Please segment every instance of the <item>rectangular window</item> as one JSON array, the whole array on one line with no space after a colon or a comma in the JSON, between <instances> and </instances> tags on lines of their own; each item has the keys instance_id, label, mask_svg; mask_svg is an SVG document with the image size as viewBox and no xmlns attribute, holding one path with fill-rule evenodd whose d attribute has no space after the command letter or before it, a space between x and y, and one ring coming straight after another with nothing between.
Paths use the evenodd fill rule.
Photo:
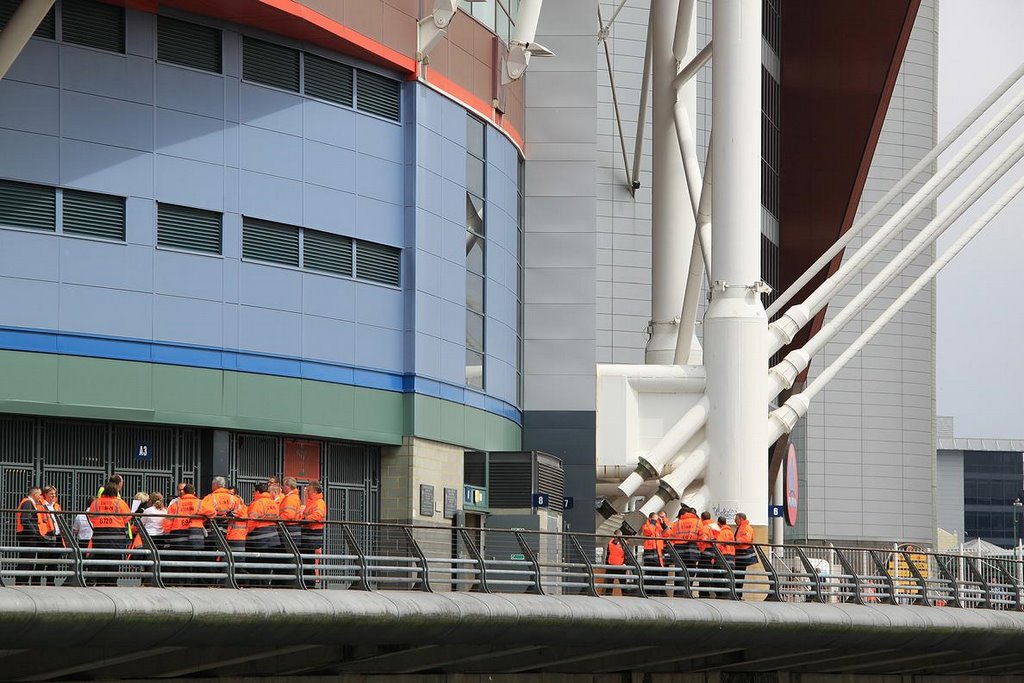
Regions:
<instances>
[{"instance_id":1,"label":"rectangular window","mask_svg":"<svg viewBox=\"0 0 1024 683\"><path fill-rule=\"evenodd\" d=\"M222 70L222 42L221 31L215 28L183 21L164 16L158 16L158 37L157 46L158 60L220 74Z\"/></svg>"},{"instance_id":2,"label":"rectangular window","mask_svg":"<svg viewBox=\"0 0 1024 683\"><path fill-rule=\"evenodd\" d=\"M51 8L50 10L40 23L33 35L37 37L51 39L55 39L55 8ZM0 0L0 31L2 31L21 3L22 0Z\"/></svg>"},{"instance_id":3,"label":"rectangular window","mask_svg":"<svg viewBox=\"0 0 1024 683\"><path fill-rule=\"evenodd\" d=\"M122 7L92 0L64 0L61 4L61 38L65 42L120 53L125 53L125 15Z\"/></svg>"},{"instance_id":4,"label":"rectangular window","mask_svg":"<svg viewBox=\"0 0 1024 683\"><path fill-rule=\"evenodd\" d=\"M304 90L305 94L349 107L353 106L353 71L352 67L304 52L304 66L303 70Z\"/></svg>"},{"instance_id":5,"label":"rectangular window","mask_svg":"<svg viewBox=\"0 0 1024 683\"><path fill-rule=\"evenodd\" d=\"M466 122L466 340L465 385L483 389L485 385L485 367L484 363L485 345L486 278L485 163L485 134L484 123L472 116L467 116Z\"/></svg>"},{"instance_id":6,"label":"rectangular window","mask_svg":"<svg viewBox=\"0 0 1024 683\"><path fill-rule=\"evenodd\" d=\"M243 258L299 267L299 228L247 217L243 217L243 239L242 254Z\"/></svg>"},{"instance_id":7,"label":"rectangular window","mask_svg":"<svg viewBox=\"0 0 1024 683\"><path fill-rule=\"evenodd\" d=\"M517 249L516 253L517 275L516 282L517 304L517 320L516 327L517 347L516 364L517 386L517 404L521 409L524 404L524 347L523 340L524 280L523 261L524 255L525 191L525 162L522 158L518 162L517 185Z\"/></svg>"},{"instance_id":8,"label":"rectangular window","mask_svg":"<svg viewBox=\"0 0 1024 683\"><path fill-rule=\"evenodd\" d=\"M122 241L125 241L125 198L115 196L72 190L62 190L62 232Z\"/></svg>"},{"instance_id":9,"label":"rectangular window","mask_svg":"<svg viewBox=\"0 0 1024 683\"><path fill-rule=\"evenodd\" d=\"M396 80L370 72L358 70L356 77L356 108L361 111L396 121L400 121L401 117L400 99L401 91L401 84Z\"/></svg>"},{"instance_id":10,"label":"rectangular window","mask_svg":"<svg viewBox=\"0 0 1024 683\"><path fill-rule=\"evenodd\" d=\"M157 209L157 244L160 246L216 254L220 254L222 249L222 217L221 213L188 207L159 203Z\"/></svg>"},{"instance_id":11,"label":"rectangular window","mask_svg":"<svg viewBox=\"0 0 1024 683\"><path fill-rule=\"evenodd\" d=\"M243 79L295 92L300 91L300 51L245 36L243 40Z\"/></svg>"},{"instance_id":12,"label":"rectangular window","mask_svg":"<svg viewBox=\"0 0 1024 683\"><path fill-rule=\"evenodd\" d=\"M54 188L8 181L0 181L0 226L17 227L55 232L56 226L56 201Z\"/></svg>"},{"instance_id":13,"label":"rectangular window","mask_svg":"<svg viewBox=\"0 0 1024 683\"><path fill-rule=\"evenodd\" d=\"M400 249L393 247L360 240L356 242L356 278L397 287L400 283Z\"/></svg>"},{"instance_id":14,"label":"rectangular window","mask_svg":"<svg viewBox=\"0 0 1024 683\"><path fill-rule=\"evenodd\" d=\"M353 262L353 247L351 238L310 230L304 230L303 239L303 267L307 269L316 270L339 275L351 277Z\"/></svg>"}]
</instances>

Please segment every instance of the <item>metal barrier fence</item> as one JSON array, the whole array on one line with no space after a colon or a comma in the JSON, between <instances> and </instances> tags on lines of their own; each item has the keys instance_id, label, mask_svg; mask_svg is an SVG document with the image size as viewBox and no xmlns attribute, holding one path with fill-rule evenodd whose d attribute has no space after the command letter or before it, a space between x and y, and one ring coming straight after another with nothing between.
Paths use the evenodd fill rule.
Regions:
<instances>
[{"instance_id":1,"label":"metal barrier fence","mask_svg":"<svg viewBox=\"0 0 1024 683\"><path fill-rule=\"evenodd\" d=\"M137 513L122 534L94 534L90 542L79 540L75 520L86 512L53 512L59 534L49 538L21 536L15 546L0 546L0 586L25 585L82 586L203 586L242 589L250 587L282 587L300 589L408 590L412 591L608 595L831 603L918 605L1024 611L1021 559L890 549L759 544L733 553L734 543L664 545L658 550L642 550L647 537L621 537L623 564L608 564L604 550L610 538L577 533L420 526L354 522L326 522L326 529L316 532L278 521L243 542L228 540L227 521L201 521L186 533L170 536L149 533ZM0 515L13 517L17 510L0 510ZM325 534L334 540L325 553Z\"/></svg>"}]
</instances>

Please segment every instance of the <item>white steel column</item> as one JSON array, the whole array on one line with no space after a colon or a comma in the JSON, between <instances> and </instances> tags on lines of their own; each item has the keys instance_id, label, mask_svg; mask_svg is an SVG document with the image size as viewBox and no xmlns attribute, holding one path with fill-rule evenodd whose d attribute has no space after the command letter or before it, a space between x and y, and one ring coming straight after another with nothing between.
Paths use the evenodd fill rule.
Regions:
<instances>
[{"instance_id":1,"label":"white steel column","mask_svg":"<svg viewBox=\"0 0 1024 683\"><path fill-rule=\"evenodd\" d=\"M711 454L705 478L711 493L712 512L730 517L738 511L745 512L764 540L768 519L768 462L766 441L767 387L766 340L767 320L760 296L762 285L760 269L761 44L761 0L714 0L713 11L712 109L715 152L713 183L715 190L712 265L712 297L704 323L704 357L707 375L707 394L710 406L707 433Z\"/></svg>"},{"instance_id":2,"label":"white steel column","mask_svg":"<svg viewBox=\"0 0 1024 683\"><path fill-rule=\"evenodd\" d=\"M694 0L658 0L651 5L650 17L652 48L652 214L652 316L651 335L646 348L645 359L648 364L673 364L677 335L677 323L685 288L689 258L695 230L694 214L686 190L686 181L674 124L674 110L678 91L672 86L678 69L674 49L681 50L682 45L676 42L676 28L681 9L689 14L687 55L694 53L693 24ZM695 105L695 94L684 88L678 97L687 97L691 110Z\"/></svg>"}]
</instances>

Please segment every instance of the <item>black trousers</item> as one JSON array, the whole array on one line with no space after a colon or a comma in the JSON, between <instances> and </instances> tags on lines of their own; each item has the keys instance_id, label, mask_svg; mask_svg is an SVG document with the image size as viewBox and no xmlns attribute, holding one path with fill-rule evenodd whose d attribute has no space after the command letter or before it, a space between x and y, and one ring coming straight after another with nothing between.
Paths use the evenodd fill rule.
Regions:
<instances>
[{"instance_id":1,"label":"black trousers","mask_svg":"<svg viewBox=\"0 0 1024 683\"><path fill-rule=\"evenodd\" d=\"M278 531L275 527L263 527L251 531L246 540L246 551L267 554L277 554L283 552L281 541ZM271 563L285 560L285 557L262 557L260 558L251 558L249 562L258 563ZM267 568L251 569L251 573L260 574L284 574L289 570L276 570ZM255 585L272 585L272 581L267 579L256 580Z\"/></svg>"},{"instance_id":2,"label":"black trousers","mask_svg":"<svg viewBox=\"0 0 1024 683\"><path fill-rule=\"evenodd\" d=\"M746 569L757 562L756 557L753 549L746 549L744 550L737 550L735 560L735 567L737 572L736 581L736 591L742 590L744 583Z\"/></svg>"},{"instance_id":3,"label":"black trousers","mask_svg":"<svg viewBox=\"0 0 1024 683\"><path fill-rule=\"evenodd\" d=\"M324 544L324 529L317 530L313 529L302 528L301 531L299 545L300 553L304 556L311 555L321 552ZM315 565L317 561L303 556L303 569L304 581L307 588L313 588L316 584L316 579L312 578L316 573Z\"/></svg>"},{"instance_id":4,"label":"black trousers","mask_svg":"<svg viewBox=\"0 0 1024 683\"><path fill-rule=\"evenodd\" d=\"M647 550L645 549L643 553L643 565L645 569L644 585L648 592L653 593L664 592L665 579L666 575L663 570L660 557L657 550Z\"/></svg>"},{"instance_id":5,"label":"black trousers","mask_svg":"<svg viewBox=\"0 0 1024 683\"><path fill-rule=\"evenodd\" d=\"M710 598L714 595L708 588L715 584L712 582L714 563L714 554L709 550L700 553L697 573L700 578L700 586L705 589L698 593L699 597L706 598Z\"/></svg>"},{"instance_id":6,"label":"black trousers","mask_svg":"<svg viewBox=\"0 0 1024 683\"><path fill-rule=\"evenodd\" d=\"M40 557L37 549L46 546L46 540L39 534L26 531L16 534L16 545L20 548L26 548L26 550L20 550L18 554L21 559L33 561L29 563L15 565L15 570L32 571L35 575L16 576L15 581L15 586L38 584L42 585L42 577L37 575L42 567L34 562Z\"/></svg>"},{"instance_id":7,"label":"black trousers","mask_svg":"<svg viewBox=\"0 0 1024 683\"><path fill-rule=\"evenodd\" d=\"M127 549L127 539L124 527L99 527L94 529L92 544L92 549L114 549L123 551ZM107 561L124 559L124 554L104 553L91 553L91 558L95 560L103 560ZM92 571L103 572L121 571L121 565L109 564L95 566ZM96 580L96 586L116 586L118 577L101 577Z\"/></svg>"}]
</instances>

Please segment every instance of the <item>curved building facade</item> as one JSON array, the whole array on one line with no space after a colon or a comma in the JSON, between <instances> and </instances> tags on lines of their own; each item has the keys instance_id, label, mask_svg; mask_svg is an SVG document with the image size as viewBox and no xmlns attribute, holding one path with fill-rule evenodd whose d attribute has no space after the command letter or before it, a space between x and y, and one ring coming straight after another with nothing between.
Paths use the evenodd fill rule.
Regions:
<instances>
[{"instance_id":1,"label":"curved building facade","mask_svg":"<svg viewBox=\"0 0 1024 683\"><path fill-rule=\"evenodd\" d=\"M265 2L160 4L160 11L80 0L60 0L0 83L0 461L7 504L30 478L54 479L74 508L109 469L128 473L128 489L156 489L175 480L226 474L245 485L272 474L296 473L343 488L331 506L348 518L409 521L420 514L413 488L461 486L463 451L520 449L521 83L502 87L496 72L504 42L490 27L460 12L429 68L415 62L417 3L371 0L335 10L294 3L294 11ZM4 22L18 3L3 1Z\"/></svg>"}]
</instances>

